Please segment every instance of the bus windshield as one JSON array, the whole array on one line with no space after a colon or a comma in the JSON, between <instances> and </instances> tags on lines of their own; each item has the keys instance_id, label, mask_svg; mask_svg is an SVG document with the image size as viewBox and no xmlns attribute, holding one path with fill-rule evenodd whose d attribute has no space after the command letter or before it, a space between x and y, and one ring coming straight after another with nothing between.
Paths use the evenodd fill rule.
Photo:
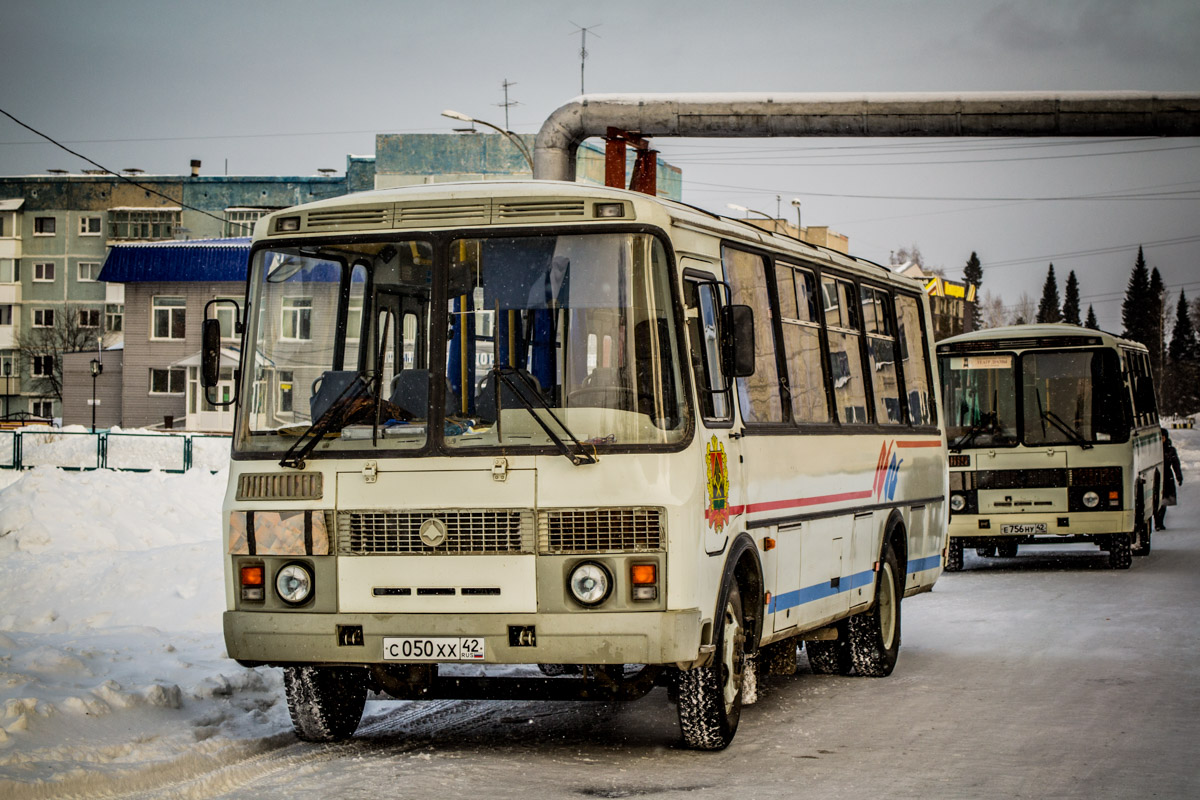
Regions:
<instances>
[{"instance_id":1,"label":"bus windshield","mask_svg":"<svg viewBox=\"0 0 1200 800\"><path fill-rule=\"evenodd\" d=\"M249 452L282 453L303 439L314 454L385 449L400 455L430 452L468 453L479 448L545 448L563 440L576 449L672 444L681 441L690 427L665 247L651 234L609 233L308 243L255 251L247 342L253 342L253 359L246 359L238 448Z\"/></svg>"},{"instance_id":2,"label":"bus windshield","mask_svg":"<svg viewBox=\"0 0 1200 800\"><path fill-rule=\"evenodd\" d=\"M1029 446L1056 444L1077 444L1087 446L1094 442L1107 442L1125 439L1123 390L1116 352L1109 350L1092 351L1028 352L1022 354L1024 443Z\"/></svg>"},{"instance_id":3,"label":"bus windshield","mask_svg":"<svg viewBox=\"0 0 1200 800\"><path fill-rule=\"evenodd\" d=\"M1013 354L942 357L943 392L947 422L947 436L950 448L997 446L1013 446L1017 445L1016 358Z\"/></svg>"}]
</instances>

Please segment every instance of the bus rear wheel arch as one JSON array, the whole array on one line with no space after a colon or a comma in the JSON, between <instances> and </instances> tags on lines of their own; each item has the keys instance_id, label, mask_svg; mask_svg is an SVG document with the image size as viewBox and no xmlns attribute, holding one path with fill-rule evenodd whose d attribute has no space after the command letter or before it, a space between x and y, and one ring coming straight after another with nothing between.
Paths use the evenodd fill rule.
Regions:
<instances>
[{"instance_id":1,"label":"bus rear wheel arch","mask_svg":"<svg viewBox=\"0 0 1200 800\"><path fill-rule=\"evenodd\" d=\"M848 648L854 668L860 676L883 677L891 674L897 661L901 638L901 603L905 574L891 542L885 542L877 574L874 602L869 610L847 619Z\"/></svg>"}]
</instances>

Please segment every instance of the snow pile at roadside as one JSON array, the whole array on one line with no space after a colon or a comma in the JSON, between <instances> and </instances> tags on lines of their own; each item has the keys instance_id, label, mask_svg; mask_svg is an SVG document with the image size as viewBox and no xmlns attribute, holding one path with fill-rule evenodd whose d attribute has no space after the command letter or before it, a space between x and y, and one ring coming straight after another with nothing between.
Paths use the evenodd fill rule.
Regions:
<instances>
[{"instance_id":1,"label":"snow pile at roadside","mask_svg":"<svg viewBox=\"0 0 1200 800\"><path fill-rule=\"evenodd\" d=\"M224 600L220 537L220 510L227 474L196 470L180 475L162 473L76 472L39 468L22 473L0 472L0 716L0 796L40 796L87 791L97 780L110 787L114 779L220 750L232 739L269 736L288 730L278 670L246 670L225 657L221 629Z\"/></svg>"}]
</instances>

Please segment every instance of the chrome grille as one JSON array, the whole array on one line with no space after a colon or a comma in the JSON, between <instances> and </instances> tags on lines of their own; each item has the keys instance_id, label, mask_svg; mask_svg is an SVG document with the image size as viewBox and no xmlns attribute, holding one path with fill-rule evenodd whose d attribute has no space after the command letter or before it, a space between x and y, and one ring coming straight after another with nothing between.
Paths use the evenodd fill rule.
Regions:
<instances>
[{"instance_id":1,"label":"chrome grille","mask_svg":"<svg viewBox=\"0 0 1200 800\"><path fill-rule=\"evenodd\" d=\"M659 508L608 508L543 510L538 514L538 543L540 552L564 554L607 552L646 552L664 550L661 509Z\"/></svg>"},{"instance_id":2,"label":"chrome grille","mask_svg":"<svg viewBox=\"0 0 1200 800\"><path fill-rule=\"evenodd\" d=\"M350 555L418 553L437 554L456 554L533 553L533 521L531 512L517 509L438 510L380 511L344 511L338 513L338 554ZM422 523L434 517L446 526L446 540L436 547L430 547L421 540L419 533Z\"/></svg>"}]
</instances>

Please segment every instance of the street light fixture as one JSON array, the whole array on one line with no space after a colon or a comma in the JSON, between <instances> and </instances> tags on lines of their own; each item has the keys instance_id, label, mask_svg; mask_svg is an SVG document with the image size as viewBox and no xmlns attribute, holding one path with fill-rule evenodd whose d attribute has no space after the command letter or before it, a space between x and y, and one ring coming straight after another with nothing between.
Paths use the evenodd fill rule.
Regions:
<instances>
[{"instance_id":1,"label":"street light fixture","mask_svg":"<svg viewBox=\"0 0 1200 800\"><path fill-rule=\"evenodd\" d=\"M96 383L98 376L103 372L103 364L97 359L92 359L90 362L92 381L92 417L91 430L94 435L96 426Z\"/></svg>"},{"instance_id":2,"label":"street light fixture","mask_svg":"<svg viewBox=\"0 0 1200 800\"><path fill-rule=\"evenodd\" d=\"M779 220L771 215L763 212L733 203L728 203L727 207L731 209L749 214L750 213L758 214L773 222L774 232L778 233L778 226Z\"/></svg>"},{"instance_id":3,"label":"street light fixture","mask_svg":"<svg viewBox=\"0 0 1200 800\"><path fill-rule=\"evenodd\" d=\"M798 197L791 200L791 205L796 208L797 214L797 240L803 240L802 234L801 215L801 201Z\"/></svg>"},{"instance_id":4,"label":"street light fixture","mask_svg":"<svg viewBox=\"0 0 1200 800\"><path fill-rule=\"evenodd\" d=\"M448 118L473 124L479 124L491 128L506 137L519 151L526 161L531 172L533 171L533 157L524 142L514 133L488 122L474 118L460 112L449 110L444 110L441 115Z\"/></svg>"}]
</instances>

